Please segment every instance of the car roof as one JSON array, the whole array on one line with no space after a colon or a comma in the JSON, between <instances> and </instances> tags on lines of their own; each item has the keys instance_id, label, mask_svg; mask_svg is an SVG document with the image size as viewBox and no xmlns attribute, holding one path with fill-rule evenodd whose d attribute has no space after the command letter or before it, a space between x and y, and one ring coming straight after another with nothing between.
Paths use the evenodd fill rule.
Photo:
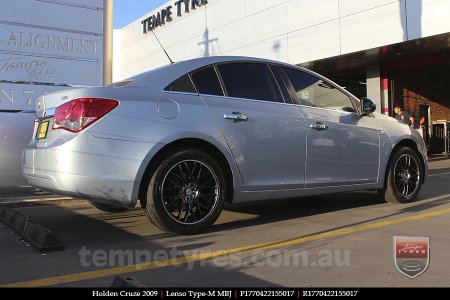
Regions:
<instances>
[{"instance_id":1,"label":"car roof","mask_svg":"<svg viewBox=\"0 0 450 300\"><path fill-rule=\"evenodd\" d=\"M282 62L259 58L240 56L213 56L211 57L204 57L187 60L168 65L137 75L124 81L131 81L129 86L157 86L164 87L166 86L178 78L190 72L203 67L214 64L228 62L260 62L267 63L290 66L291 67L296 67Z\"/></svg>"}]
</instances>

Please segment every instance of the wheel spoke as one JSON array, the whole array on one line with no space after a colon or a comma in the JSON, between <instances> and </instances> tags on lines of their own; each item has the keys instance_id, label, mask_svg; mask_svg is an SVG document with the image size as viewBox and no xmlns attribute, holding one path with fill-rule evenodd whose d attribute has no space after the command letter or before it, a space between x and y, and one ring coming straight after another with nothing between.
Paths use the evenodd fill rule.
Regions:
<instances>
[{"instance_id":1,"label":"wheel spoke","mask_svg":"<svg viewBox=\"0 0 450 300\"><path fill-rule=\"evenodd\" d=\"M205 177L210 176L212 175L208 172L205 173L205 174L201 176L198 180L198 182L202 182L203 181ZM205 184L209 182L213 179L215 179L211 177L207 179L208 180L202 183Z\"/></svg>"},{"instance_id":2,"label":"wheel spoke","mask_svg":"<svg viewBox=\"0 0 450 300\"><path fill-rule=\"evenodd\" d=\"M180 220L183 209L183 205L181 205L178 211L177 219Z\"/></svg>"},{"instance_id":3,"label":"wheel spoke","mask_svg":"<svg viewBox=\"0 0 450 300\"><path fill-rule=\"evenodd\" d=\"M398 164L399 169L402 170L405 168L404 158L403 157L399 159Z\"/></svg>"},{"instance_id":4,"label":"wheel spoke","mask_svg":"<svg viewBox=\"0 0 450 300\"><path fill-rule=\"evenodd\" d=\"M174 185L172 186L176 186L179 184L176 182L171 178L167 178L167 180L168 180Z\"/></svg>"},{"instance_id":5,"label":"wheel spoke","mask_svg":"<svg viewBox=\"0 0 450 300\"><path fill-rule=\"evenodd\" d=\"M409 182L408 183L408 187L409 189L414 190L416 183L411 181Z\"/></svg>"},{"instance_id":6,"label":"wheel spoke","mask_svg":"<svg viewBox=\"0 0 450 300\"><path fill-rule=\"evenodd\" d=\"M216 196L216 193L212 193L208 194L203 194L203 196L207 197Z\"/></svg>"},{"instance_id":7,"label":"wheel spoke","mask_svg":"<svg viewBox=\"0 0 450 300\"><path fill-rule=\"evenodd\" d=\"M185 210L185 214L184 221L182 222L186 223L187 223L187 222L189 215L190 208L188 208Z\"/></svg>"},{"instance_id":8,"label":"wheel spoke","mask_svg":"<svg viewBox=\"0 0 450 300\"><path fill-rule=\"evenodd\" d=\"M405 197L409 197L413 195L417 190L420 184L420 171L417 159L409 154L403 154L397 161L394 167L394 175L393 177L397 191L401 195Z\"/></svg>"},{"instance_id":9,"label":"wheel spoke","mask_svg":"<svg viewBox=\"0 0 450 300\"><path fill-rule=\"evenodd\" d=\"M163 205L166 212L172 219L181 224L195 224L203 221L211 215L218 204L220 187L218 178L213 169L203 162L196 160L184 160L173 165L166 173L161 185L161 196Z\"/></svg>"},{"instance_id":10,"label":"wheel spoke","mask_svg":"<svg viewBox=\"0 0 450 300\"><path fill-rule=\"evenodd\" d=\"M209 206L210 208L211 202L211 200L202 195L199 197L199 203L201 203L203 207L207 209ZM203 200L203 203L206 203L203 205L200 201L201 200Z\"/></svg>"},{"instance_id":11,"label":"wheel spoke","mask_svg":"<svg viewBox=\"0 0 450 300\"><path fill-rule=\"evenodd\" d=\"M165 187L164 190L167 191L175 190L179 190L182 188L179 186L175 186L171 187Z\"/></svg>"},{"instance_id":12,"label":"wheel spoke","mask_svg":"<svg viewBox=\"0 0 450 300\"><path fill-rule=\"evenodd\" d=\"M198 165L200 166L199 169L198 174L196 180L197 178L197 183L199 180L201 175L202 169L202 164Z\"/></svg>"},{"instance_id":13,"label":"wheel spoke","mask_svg":"<svg viewBox=\"0 0 450 300\"><path fill-rule=\"evenodd\" d=\"M197 163L193 163L192 169L190 175L190 177L193 181L196 178L195 173L196 173L196 169L201 167L201 164Z\"/></svg>"},{"instance_id":14,"label":"wheel spoke","mask_svg":"<svg viewBox=\"0 0 450 300\"><path fill-rule=\"evenodd\" d=\"M186 175L182 168L181 164L178 165L178 166L181 183L181 184L185 184L183 183L185 182L187 178L186 179Z\"/></svg>"},{"instance_id":15,"label":"wheel spoke","mask_svg":"<svg viewBox=\"0 0 450 300\"><path fill-rule=\"evenodd\" d=\"M168 209L174 205L175 204L181 203L180 204L182 207L182 200L181 202L179 198L176 198L170 202L167 202L166 207Z\"/></svg>"},{"instance_id":16,"label":"wheel spoke","mask_svg":"<svg viewBox=\"0 0 450 300\"><path fill-rule=\"evenodd\" d=\"M202 215L201 208L201 204L199 203L199 199L197 199L195 203L196 205L196 207L200 216Z\"/></svg>"},{"instance_id":17,"label":"wheel spoke","mask_svg":"<svg viewBox=\"0 0 450 300\"><path fill-rule=\"evenodd\" d=\"M190 170L187 162L184 162L184 165L186 170L186 174L188 175L186 177L189 181L191 172Z\"/></svg>"},{"instance_id":18,"label":"wheel spoke","mask_svg":"<svg viewBox=\"0 0 450 300\"><path fill-rule=\"evenodd\" d=\"M199 188L203 190L204 189L217 189L217 186L204 186L200 185Z\"/></svg>"}]
</instances>

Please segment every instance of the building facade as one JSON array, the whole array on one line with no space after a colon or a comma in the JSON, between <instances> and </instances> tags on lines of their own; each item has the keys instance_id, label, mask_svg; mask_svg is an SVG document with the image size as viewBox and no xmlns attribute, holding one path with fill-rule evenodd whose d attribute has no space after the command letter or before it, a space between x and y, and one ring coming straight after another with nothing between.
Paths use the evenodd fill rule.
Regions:
<instances>
[{"instance_id":1,"label":"building facade","mask_svg":"<svg viewBox=\"0 0 450 300\"><path fill-rule=\"evenodd\" d=\"M446 0L274 0L173 0L150 12L143 11L143 16L114 33L114 81L119 80L170 63L159 43L161 43L174 62L196 57L216 55L236 55L261 57L285 62L309 68L331 78L358 96L367 96L377 104L377 111L392 115L394 105L401 105L415 116L418 127L422 117L426 117L426 131L431 134L433 120L450 120L450 62L449 58L450 40L450 1Z\"/></svg>"}]
</instances>

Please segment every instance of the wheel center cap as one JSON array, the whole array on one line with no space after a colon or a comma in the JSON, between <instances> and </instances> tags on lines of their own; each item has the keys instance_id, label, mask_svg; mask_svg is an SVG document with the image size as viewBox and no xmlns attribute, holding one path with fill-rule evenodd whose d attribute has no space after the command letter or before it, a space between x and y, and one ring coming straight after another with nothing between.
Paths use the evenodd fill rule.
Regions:
<instances>
[{"instance_id":1,"label":"wheel center cap","mask_svg":"<svg viewBox=\"0 0 450 300\"><path fill-rule=\"evenodd\" d=\"M186 188L184 192L185 195L188 196L192 196L193 192L194 191L190 188Z\"/></svg>"},{"instance_id":2,"label":"wheel center cap","mask_svg":"<svg viewBox=\"0 0 450 300\"><path fill-rule=\"evenodd\" d=\"M411 176L411 174L409 170L405 170L404 173L404 178L407 180L409 180Z\"/></svg>"},{"instance_id":3,"label":"wheel center cap","mask_svg":"<svg viewBox=\"0 0 450 300\"><path fill-rule=\"evenodd\" d=\"M410 174L409 170L404 170L401 174L402 179L406 181L411 179L411 172Z\"/></svg>"},{"instance_id":4,"label":"wheel center cap","mask_svg":"<svg viewBox=\"0 0 450 300\"><path fill-rule=\"evenodd\" d=\"M189 202L195 200L198 196L199 192L195 186L189 185L185 187L184 188L182 192L183 196L183 197L185 200Z\"/></svg>"}]
</instances>

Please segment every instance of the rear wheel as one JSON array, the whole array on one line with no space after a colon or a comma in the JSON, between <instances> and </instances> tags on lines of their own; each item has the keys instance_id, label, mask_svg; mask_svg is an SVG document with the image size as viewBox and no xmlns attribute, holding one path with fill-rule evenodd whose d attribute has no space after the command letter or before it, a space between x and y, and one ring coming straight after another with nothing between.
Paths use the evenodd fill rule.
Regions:
<instances>
[{"instance_id":1,"label":"rear wheel","mask_svg":"<svg viewBox=\"0 0 450 300\"><path fill-rule=\"evenodd\" d=\"M91 202L90 200L90 204L94 207L102 211L107 212L112 212L110 213L118 212L122 212L127 210L129 208L125 207L111 205L101 204L103 203Z\"/></svg>"},{"instance_id":2,"label":"rear wheel","mask_svg":"<svg viewBox=\"0 0 450 300\"><path fill-rule=\"evenodd\" d=\"M143 207L145 214L156 226L165 231L178 234L196 234L202 231L214 223L221 213L226 197L226 181L223 171L215 159L203 151L196 149L177 149L168 154L150 178Z\"/></svg>"},{"instance_id":3,"label":"rear wheel","mask_svg":"<svg viewBox=\"0 0 450 300\"><path fill-rule=\"evenodd\" d=\"M420 160L417 153L409 147L404 147L397 150L391 160L387 174L385 186L381 192L386 202L397 203L408 203L415 200L420 191L422 179L422 170Z\"/></svg>"}]
</instances>

